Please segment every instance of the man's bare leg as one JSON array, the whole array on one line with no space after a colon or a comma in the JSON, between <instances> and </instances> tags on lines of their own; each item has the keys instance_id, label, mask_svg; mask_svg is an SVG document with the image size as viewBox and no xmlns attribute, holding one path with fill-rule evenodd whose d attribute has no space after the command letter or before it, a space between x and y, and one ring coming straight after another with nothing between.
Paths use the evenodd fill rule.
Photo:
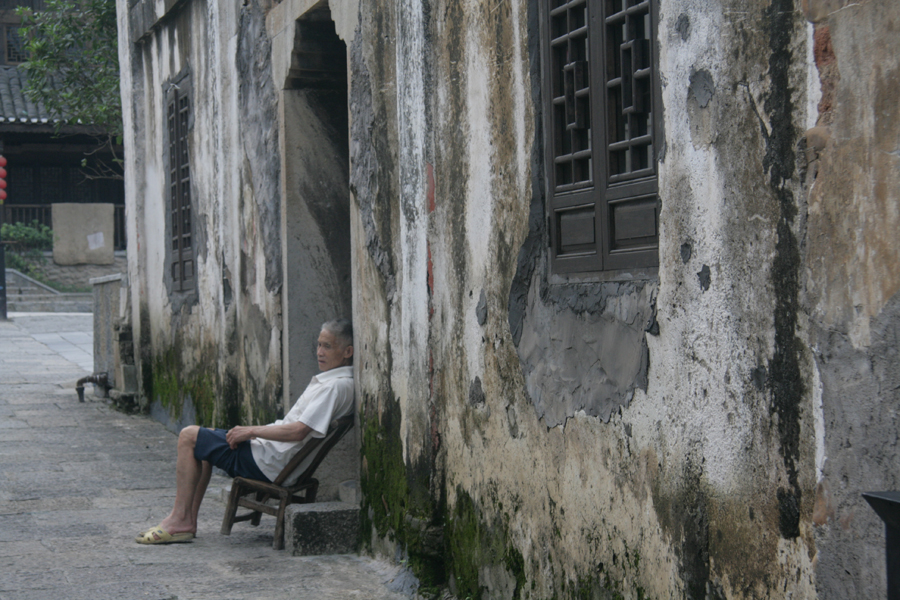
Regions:
<instances>
[{"instance_id":1,"label":"man's bare leg","mask_svg":"<svg viewBox=\"0 0 900 600\"><path fill-rule=\"evenodd\" d=\"M211 464L207 461L201 461L201 475L197 483L193 499L192 511L193 521L196 527L198 520L199 509L204 497L211 478L212 470Z\"/></svg>"},{"instance_id":2,"label":"man's bare leg","mask_svg":"<svg viewBox=\"0 0 900 600\"><path fill-rule=\"evenodd\" d=\"M211 469L208 463L197 460L194 456L194 448L197 440L198 426L188 426L183 429L179 435L177 450L176 473L176 495L173 509L167 517L160 523L160 527L171 534L186 532L196 533L197 524L196 520L197 512L211 474Z\"/></svg>"}]
</instances>

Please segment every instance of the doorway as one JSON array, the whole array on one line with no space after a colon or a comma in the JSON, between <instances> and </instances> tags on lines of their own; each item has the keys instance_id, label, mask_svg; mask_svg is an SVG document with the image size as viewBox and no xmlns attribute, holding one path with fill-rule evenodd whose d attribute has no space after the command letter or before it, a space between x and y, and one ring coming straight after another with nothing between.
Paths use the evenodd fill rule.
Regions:
<instances>
[{"instance_id":1,"label":"doorway","mask_svg":"<svg viewBox=\"0 0 900 600\"><path fill-rule=\"evenodd\" d=\"M283 169L282 242L284 272L283 313L284 401L286 409L292 406L318 370L315 358L315 342L323 322L339 317L352 318L349 166L347 54L345 43L338 37L327 2L320 2L296 20L290 64L282 94ZM320 495L325 499L336 493L336 484L346 479L356 479L358 458L355 436L349 434L330 454L320 469Z\"/></svg>"}]
</instances>

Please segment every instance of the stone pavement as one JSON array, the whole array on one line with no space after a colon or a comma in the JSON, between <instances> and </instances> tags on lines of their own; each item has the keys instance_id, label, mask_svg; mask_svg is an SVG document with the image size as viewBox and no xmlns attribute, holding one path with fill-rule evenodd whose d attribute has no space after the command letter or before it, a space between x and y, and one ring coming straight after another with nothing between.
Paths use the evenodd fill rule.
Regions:
<instances>
[{"instance_id":1,"label":"stone pavement","mask_svg":"<svg viewBox=\"0 0 900 600\"><path fill-rule=\"evenodd\" d=\"M6 328L0 329L0 383L38 378L43 382L46 375L49 381L63 381L54 377L56 370L72 369L73 363L86 373L76 372L75 380L93 372L93 315L89 313L35 313L11 312Z\"/></svg>"},{"instance_id":2,"label":"stone pavement","mask_svg":"<svg viewBox=\"0 0 900 600\"><path fill-rule=\"evenodd\" d=\"M258 529L240 522L228 538L218 533L224 508L217 491L229 481L215 474L201 511L198 537L192 543L163 546L142 546L132 540L138 532L162 520L174 498L175 435L148 417L120 414L99 398L79 403L74 389L75 381L91 371L91 362L82 355L91 349L92 315L12 314L9 321L0 321L0 600L131 600L235 599L400 600L410 597L408 576L387 563L356 555L293 557L271 547L275 519L264 517Z\"/></svg>"}]
</instances>

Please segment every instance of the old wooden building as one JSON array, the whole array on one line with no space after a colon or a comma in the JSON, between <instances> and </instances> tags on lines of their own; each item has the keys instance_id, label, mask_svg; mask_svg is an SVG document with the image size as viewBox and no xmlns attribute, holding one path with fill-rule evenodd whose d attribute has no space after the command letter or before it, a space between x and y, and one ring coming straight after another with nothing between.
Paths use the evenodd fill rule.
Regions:
<instances>
[{"instance_id":1,"label":"old wooden building","mask_svg":"<svg viewBox=\"0 0 900 600\"><path fill-rule=\"evenodd\" d=\"M311 342L322 320L351 314L356 328L357 433L324 469L331 483L359 478L362 492L362 551L404 559L425 589L447 586L460 598L874 598L885 594L883 526L860 493L898 489L900 222L900 5L884 0L851 3L846 0L465 0L245 0L118 0L124 102L131 314L144 405L165 422L228 425L280 417L315 371Z\"/></svg>"}]
</instances>

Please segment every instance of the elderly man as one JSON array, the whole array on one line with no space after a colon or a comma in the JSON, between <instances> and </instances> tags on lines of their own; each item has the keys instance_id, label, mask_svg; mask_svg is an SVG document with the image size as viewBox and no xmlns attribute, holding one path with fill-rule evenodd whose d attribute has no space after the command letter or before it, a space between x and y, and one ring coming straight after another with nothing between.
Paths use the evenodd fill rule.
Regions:
<instances>
[{"instance_id":1,"label":"elderly man","mask_svg":"<svg viewBox=\"0 0 900 600\"><path fill-rule=\"evenodd\" d=\"M309 437L324 437L332 420L350 414L354 408L354 391L352 366L353 352L353 335L351 322L343 319L323 323L318 340L317 357L320 374L316 375L285 418L264 426L239 426L226 430L188 426L179 433L176 467L176 495L173 509L161 523L137 536L134 541L144 544L161 544L191 541L196 534L198 512L211 476L212 466L217 466L233 477L238 476L272 482Z\"/></svg>"}]
</instances>

